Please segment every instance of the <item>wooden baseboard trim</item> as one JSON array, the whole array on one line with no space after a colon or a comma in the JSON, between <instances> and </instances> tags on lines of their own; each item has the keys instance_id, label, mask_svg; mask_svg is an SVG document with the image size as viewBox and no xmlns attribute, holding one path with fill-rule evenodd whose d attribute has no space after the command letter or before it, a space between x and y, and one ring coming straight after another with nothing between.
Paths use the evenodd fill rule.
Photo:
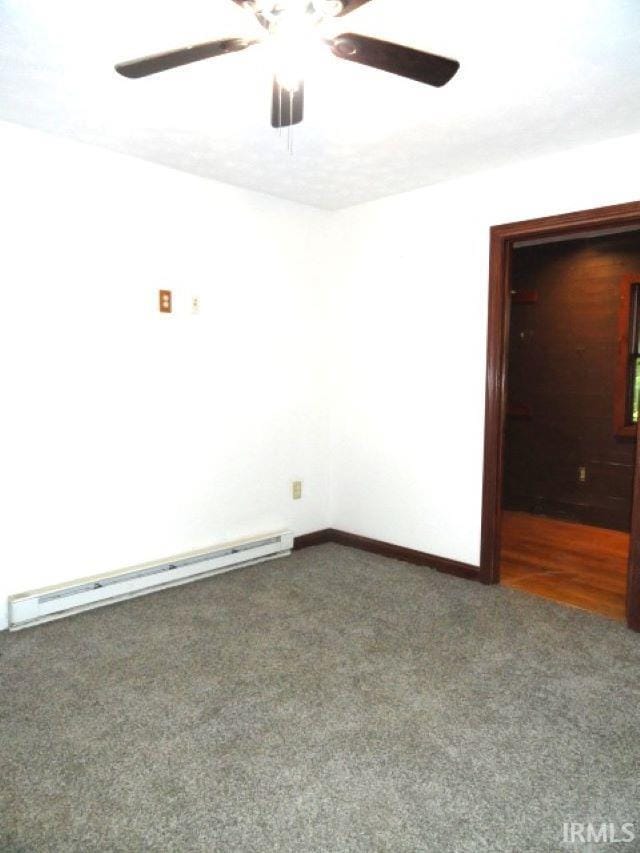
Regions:
<instances>
[{"instance_id":1,"label":"wooden baseboard trim","mask_svg":"<svg viewBox=\"0 0 640 853\"><path fill-rule=\"evenodd\" d=\"M440 572L471 580L479 580L479 568L468 564L409 548L334 529L329 528L294 538L294 550L310 546L332 542L387 557L434 569Z\"/></svg>"},{"instance_id":2,"label":"wooden baseboard trim","mask_svg":"<svg viewBox=\"0 0 640 853\"><path fill-rule=\"evenodd\" d=\"M335 541L332 534L335 532L330 529L323 529L299 536L294 538L294 550L297 550L312 546L323 544Z\"/></svg>"}]
</instances>

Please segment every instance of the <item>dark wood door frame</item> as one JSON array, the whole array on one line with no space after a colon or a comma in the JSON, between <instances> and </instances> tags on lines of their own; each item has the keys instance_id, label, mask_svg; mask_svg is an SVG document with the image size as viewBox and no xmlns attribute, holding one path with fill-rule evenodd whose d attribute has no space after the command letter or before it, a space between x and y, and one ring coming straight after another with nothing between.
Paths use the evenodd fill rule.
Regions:
<instances>
[{"instance_id":1,"label":"dark wood door frame","mask_svg":"<svg viewBox=\"0 0 640 853\"><path fill-rule=\"evenodd\" d=\"M498 583L500 575L500 542L507 360L510 311L510 263L513 244L517 241L554 237L637 225L640 229L640 201L625 204L494 226L490 229L490 253L484 461L480 580L488 584ZM640 455L636 452L633 493L627 597L627 623L631 629L640 630Z\"/></svg>"}]
</instances>

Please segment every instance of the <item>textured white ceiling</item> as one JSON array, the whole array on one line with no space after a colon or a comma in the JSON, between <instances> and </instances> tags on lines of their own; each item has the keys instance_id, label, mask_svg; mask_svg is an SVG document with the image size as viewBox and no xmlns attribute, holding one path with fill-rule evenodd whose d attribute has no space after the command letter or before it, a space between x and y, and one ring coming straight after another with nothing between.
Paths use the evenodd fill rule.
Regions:
<instances>
[{"instance_id":1,"label":"textured white ceiling","mask_svg":"<svg viewBox=\"0 0 640 853\"><path fill-rule=\"evenodd\" d=\"M263 32L250 15L227 0L0 0L0 118L103 146L204 176L320 207L339 208L516 160L640 130L640 0L536 0L535 4L505 0L375 0L331 26L333 32L354 30L453 57L461 61L461 70L449 85L439 90L322 54L306 76L306 120L294 130L294 156L287 154L286 137L270 127L271 69L263 46L139 80L125 80L112 71L115 62L215 38Z\"/></svg>"}]
</instances>

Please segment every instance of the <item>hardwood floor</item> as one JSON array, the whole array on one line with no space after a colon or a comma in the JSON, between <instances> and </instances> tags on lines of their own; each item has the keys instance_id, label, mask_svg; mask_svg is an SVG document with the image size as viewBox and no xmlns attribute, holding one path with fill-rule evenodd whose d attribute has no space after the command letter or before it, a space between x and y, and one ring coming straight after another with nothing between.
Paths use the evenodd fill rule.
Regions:
<instances>
[{"instance_id":1,"label":"hardwood floor","mask_svg":"<svg viewBox=\"0 0 640 853\"><path fill-rule=\"evenodd\" d=\"M503 585L620 620L625 620L625 603L629 541L629 533L578 524L517 512L504 512L502 517L501 581Z\"/></svg>"}]
</instances>

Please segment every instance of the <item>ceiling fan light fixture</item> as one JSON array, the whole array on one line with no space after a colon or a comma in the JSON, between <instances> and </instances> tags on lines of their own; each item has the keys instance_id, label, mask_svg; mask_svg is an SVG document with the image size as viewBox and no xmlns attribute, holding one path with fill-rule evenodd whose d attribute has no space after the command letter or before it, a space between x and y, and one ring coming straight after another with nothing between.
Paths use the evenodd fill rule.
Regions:
<instances>
[{"instance_id":1,"label":"ceiling fan light fixture","mask_svg":"<svg viewBox=\"0 0 640 853\"><path fill-rule=\"evenodd\" d=\"M371 0L233 0L237 5L254 13L259 23L268 32L265 39L226 38L164 52L117 64L114 69L123 76L130 78L146 77L160 72L245 49L257 44L264 44L274 78L272 90L272 127L290 127L302 121L304 112L304 78L311 64L329 48L335 57L436 87L446 85L457 72L460 65L458 61L403 45L352 32L346 32L332 38L325 38L322 33L324 18L349 15Z\"/></svg>"},{"instance_id":2,"label":"ceiling fan light fixture","mask_svg":"<svg viewBox=\"0 0 640 853\"><path fill-rule=\"evenodd\" d=\"M308 43L308 39L295 37L293 33L279 33L272 36L267 42L271 55L271 61L275 77L281 87L288 91L296 91L300 86L306 69L307 59L305 47Z\"/></svg>"},{"instance_id":3,"label":"ceiling fan light fixture","mask_svg":"<svg viewBox=\"0 0 640 853\"><path fill-rule=\"evenodd\" d=\"M324 17L337 17L344 11L344 4L343 0L313 0L313 6L319 16Z\"/></svg>"},{"instance_id":4,"label":"ceiling fan light fixture","mask_svg":"<svg viewBox=\"0 0 640 853\"><path fill-rule=\"evenodd\" d=\"M251 4L249 7L254 12L264 17L269 23L273 23L281 18L286 17L306 15L314 12L315 6L313 0L251 0Z\"/></svg>"},{"instance_id":5,"label":"ceiling fan light fixture","mask_svg":"<svg viewBox=\"0 0 640 853\"><path fill-rule=\"evenodd\" d=\"M289 92L298 90L310 65L314 65L318 52L324 51L325 45L316 27L316 21L303 11L309 8L309 4L300 2L294 7L296 11L283 15L271 26L266 43L275 77L281 87Z\"/></svg>"},{"instance_id":6,"label":"ceiling fan light fixture","mask_svg":"<svg viewBox=\"0 0 640 853\"><path fill-rule=\"evenodd\" d=\"M297 91L301 85L303 77L301 70L295 65L290 65L282 64L275 70L275 78L282 89L291 92Z\"/></svg>"}]
</instances>

